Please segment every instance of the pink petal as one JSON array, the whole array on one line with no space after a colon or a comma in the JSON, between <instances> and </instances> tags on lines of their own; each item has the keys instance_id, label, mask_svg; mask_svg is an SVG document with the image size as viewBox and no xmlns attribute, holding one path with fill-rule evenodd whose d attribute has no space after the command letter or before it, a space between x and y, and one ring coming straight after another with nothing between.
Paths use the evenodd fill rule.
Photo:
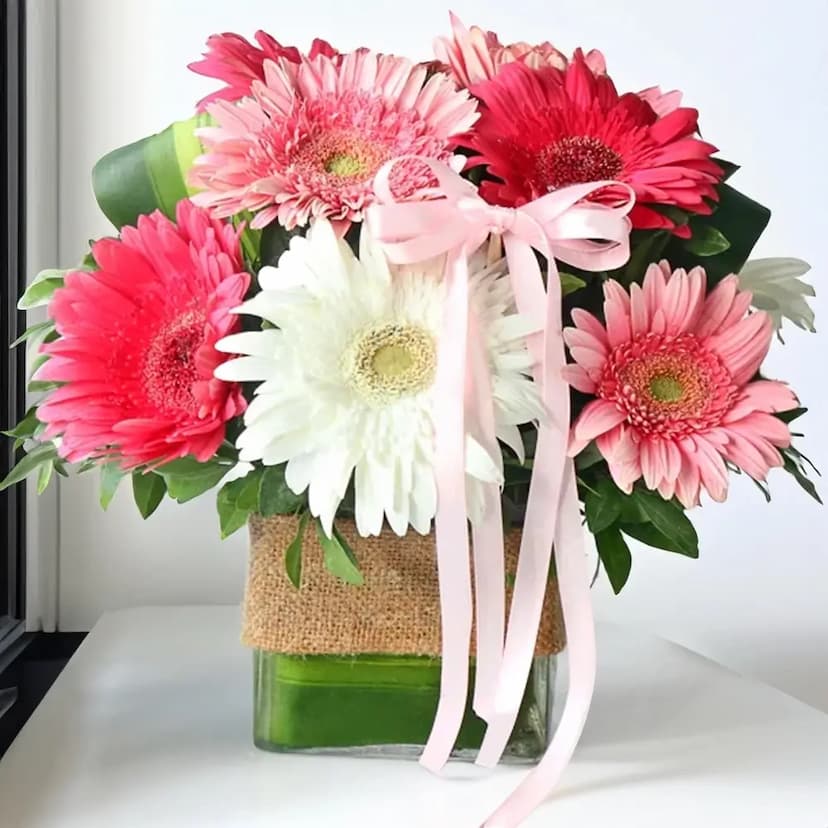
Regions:
<instances>
[{"instance_id":1,"label":"pink petal","mask_svg":"<svg viewBox=\"0 0 828 828\"><path fill-rule=\"evenodd\" d=\"M608 354L608 350L605 339L594 336L591 332L578 328L567 328L564 332L564 339L566 343L570 348L577 348L588 349L593 351L603 358Z\"/></svg>"},{"instance_id":2,"label":"pink petal","mask_svg":"<svg viewBox=\"0 0 828 828\"><path fill-rule=\"evenodd\" d=\"M762 380L748 383L744 388L741 395L725 418L724 423L735 422L754 412L761 412L774 413L788 411L795 408L799 405L799 401L787 385L781 382L766 380Z\"/></svg>"},{"instance_id":3,"label":"pink petal","mask_svg":"<svg viewBox=\"0 0 828 828\"><path fill-rule=\"evenodd\" d=\"M591 313L581 308L576 308L572 310L572 320L578 328L589 333L605 345L609 346L606 330L599 320Z\"/></svg>"},{"instance_id":4,"label":"pink petal","mask_svg":"<svg viewBox=\"0 0 828 828\"><path fill-rule=\"evenodd\" d=\"M699 505L700 493L700 476L695 452L688 453L682 450L682 466L681 471L676 481L676 495L684 507L689 509Z\"/></svg>"},{"instance_id":5,"label":"pink petal","mask_svg":"<svg viewBox=\"0 0 828 828\"><path fill-rule=\"evenodd\" d=\"M717 449L701 435L697 435L694 440L696 447L695 461L698 468L702 484L713 500L723 503L727 496L728 484L728 473L722 457Z\"/></svg>"},{"instance_id":6,"label":"pink petal","mask_svg":"<svg viewBox=\"0 0 828 828\"><path fill-rule=\"evenodd\" d=\"M637 463L639 454L639 447L633 438L633 431L624 423L597 437L596 442L597 447L602 455L608 462L621 465Z\"/></svg>"},{"instance_id":7,"label":"pink petal","mask_svg":"<svg viewBox=\"0 0 828 828\"><path fill-rule=\"evenodd\" d=\"M612 348L630 341L631 337L630 312L630 298L626 291L614 280L605 282L604 289L605 300L604 309L607 326L607 335L609 343Z\"/></svg>"},{"instance_id":8,"label":"pink petal","mask_svg":"<svg viewBox=\"0 0 828 828\"><path fill-rule=\"evenodd\" d=\"M736 431L751 439L763 439L776 446L782 448L788 447L791 442L791 434L789 426L777 417L767 413L755 412L740 420L727 425L728 432Z\"/></svg>"},{"instance_id":9,"label":"pink petal","mask_svg":"<svg viewBox=\"0 0 828 828\"><path fill-rule=\"evenodd\" d=\"M611 402L599 399L591 402L585 407L573 428L573 444L582 448L593 439L615 427L625 420L626 415Z\"/></svg>"},{"instance_id":10,"label":"pink petal","mask_svg":"<svg viewBox=\"0 0 828 828\"><path fill-rule=\"evenodd\" d=\"M728 459L754 479L762 481L766 479L770 466L762 452L750 441L735 431L729 431L729 441L725 454ZM782 464L781 456L776 453L778 458L777 466Z\"/></svg>"},{"instance_id":11,"label":"pink petal","mask_svg":"<svg viewBox=\"0 0 828 828\"><path fill-rule=\"evenodd\" d=\"M729 370L736 385L744 385L756 374L769 349L773 331L773 320L763 312L756 312L728 328L724 328L718 333L709 338L707 345L719 355Z\"/></svg>"},{"instance_id":12,"label":"pink petal","mask_svg":"<svg viewBox=\"0 0 828 828\"><path fill-rule=\"evenodd\" d=\"M654 319L655 315L659 313L663 316L662 308L664 301L664 296L666 288L666 279L670 276L669 267L666 274L660 264L654 264L649 265L646 273L643 285L644 293L647 303L648 314L650 319Z\"/></svg>"},{"instance_id":13,"label":"pink petal","mask_svg":"<svg viewBox=\"0 0 828 828\"><path fill-rule=\"evenodd\" d=\"M594 394L597 388L597 383L593 380L582 366L575 364L571 364L564 367L562 373L564 378L570 385L583 393L590 394Z\"/></svg>"},{"instance_id":14,"label":"pink petal","mask_svg":"<svg viewBox=\"0 0 828 828\"><path fill-rule=\"evenodd\" d=\"M649 332L649 317L647 303L647 297L639 284L633 283L630 289L630 318L631 330L633 338Z\"/></svg>"},{"instance_id":15,"label":"pink petal","mask_svg":"<svg viewBox=\"0 0 828 828\"><path fill-rule=\"evenodd\" d=\"M716 333L724 319L728 316L738 289L738 277L730 276L720 282L707 296L700 321L696 331L697 336L706 337Z\"/></svg>"}]
</instances>

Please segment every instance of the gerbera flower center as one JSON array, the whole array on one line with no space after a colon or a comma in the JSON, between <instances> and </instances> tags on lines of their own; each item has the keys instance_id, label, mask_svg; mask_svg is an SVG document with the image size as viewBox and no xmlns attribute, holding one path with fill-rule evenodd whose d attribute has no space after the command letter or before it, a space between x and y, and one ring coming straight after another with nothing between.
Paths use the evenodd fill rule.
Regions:
<instances>
[{"instance_id":1,"label":"gerbera flower center","mask_svg":"<svg viewBox=\"0 0 828 828\"><path fill-rule=\"evenodd\" d=\"M351 177L359 175L365 172L365 164L362 159L346 153L336 153L327 159L324 164L324 168L329 173L341 177Z\"/></svg>"},{"instance_id":2,"label":"gerbera flower center","mask_svg":"<svg viewBox=\"0 0 828 828\"><path fill-rule=\"evenodd\" d=\"M669 374L663 374L652 377L649 389L652 396L655 400L662 402L676 402L682 399L684 392L684 388L680 380L674 376Z\"/></svg>"},{"instance_id":3,"label":"gerbera flower center","mask_svg":"<svg viewBox=\"0 0 828 828\"><path fill-rule=\"evenodd\" d=\"M673 337L650 333L617 347L611 354L599 386L599 396L612 401L627 414L627 422L645 434L679 438L703 428L717 426L731 406L738 392L727 369L716 354L708 350L691 333Z\"/></svg>"},{"instance_id":4,"label":"gerbera flower center","mask_svg":"<svg viewBox=\"0 0 828 828\"><path fill-rule=\"evenodd\" d=\"M544 148L538 153L536 161L536 176L546 184L548 191L574 184L613 179L619 176L623 169L623 163L620 155L597 138L588 136L567 136Z\"/></svg>"},{"instance_id":5,"label":"gerbera flower center","mask_svg":"<svg viewBox=\"0 0 828 828\"><path fill-rule=\"evenodd\" d=\"M196 363L196 352L205 340L205 313L201 310L189 310L161 327L150 340L145 357L142 375L145 392L150 401L161 411L195 410L198 406L193 395L193 384L200 378Z\"/></svg>"},{"instance_id":6,"label":"gerbera flower center","mask_svg":"<svg viewBox=\"0 0 828 828\"><path fill-rule=\"evenodd\" d=\"M373 404L384 405L403 397L419 393L430 387L433 382L436 366L436 348L433 336L420 327L403 323L389 323L362 331L350 345L343 357L343 368L348 384Z\"/></svg>"},{"instance_id":7,"label":"gerbera flower center","mask_svg":"<svg viewBox=\"0 0 828 828\"><path fill-rule=\"evenodd\" d=\"M372 141L363 134L353 129L335 129L311 136L300 146L293 159L296 169L310 172L314 170L321 174L355 183L368 180L391 155L389 148L381 142Z\"/></svg>"}]
</instances>

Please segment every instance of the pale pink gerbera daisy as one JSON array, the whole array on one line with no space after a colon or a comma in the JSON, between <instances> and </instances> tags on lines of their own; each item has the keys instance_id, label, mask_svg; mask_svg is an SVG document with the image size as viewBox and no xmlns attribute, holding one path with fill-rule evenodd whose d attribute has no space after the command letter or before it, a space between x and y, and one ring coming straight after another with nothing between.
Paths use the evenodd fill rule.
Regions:
<instances>
[{"instance_id":1,"label":"pale pink gerbera daisy","mask_svg":"<svg viewBox=\"0 0 828 828\"><path fill-rule=\"evenodd\" d=\"M252 83L252 95L235 106L219 101L208 109L219 125L199 132L208 152L196 161L190 177L195 186L205 189L193 199L219 216L230 216L246 209L257 213L251 226L261 228L277 218L287 228L306 224L311 216L346 222L360 220L373 195L373 177L387 160L406 154L448 160L454 145L453 137L467 130L476 120L476 103L463 91L457 91L448 77L440 73L428 77L428 68L401 58L360 51L345 55L339 62L323 55L294 64L284 59L265 62L265 81ZM396 165L391 186L401 198L431 184L431 175L424 166L414 163Z\"/></svg>"},{"instance_id":2,"label":"pale pink gerbera daisy","mask_svg":"<svg viewBox=\"0 0 828 828\"><path fill-rule=\"evenodd\" d=\"M533 45L525 42L518 42L506 45L501 43L497 34L473 25L469 30L455 14L450 13L452 32L451 37L437 37L434 42L434 52L438 61L445 65L460 88L467 88L479 82L495 77L502 66L514 62L521 62L533 69L544 67L564 69L569 65L566 56L548 42ZM589 66L597 75L607 71L603 55L594 49L585 57Z\"/></svg>"},{"instance_id":3,"label":"pale pink gerbera daisy","mask_svg":"<svg viewBox=\"0 0 828 828\"><path fill-rule=\"evenodd\" d=\"M199 111L205 110L208 104L218 100L235 101L250 94L253 81L264 79L264 61L283 58L298 64L301 59L299 50L291 46L284 46L264 31L256 31L255 38L257 47L240 35L233 33L214 34L207 39L207 49L202 60L189 64L188 68L195 73L223 81L227 86L201 99L198 104ZM314 39L308 56L312 58L319 54L324 54L334 58L339 53L324 40Z\"/></svg>"},{"instance_id":4,"label":"pale pink gerbera daisy","mask_svg":"<svg viewBox=\"0 0 828 828\"><path fill-rule=\"evenodd\" d=\"M70 272L48 307L60 338L42 348L49 356L36 378L64 383L38 408L38 418L46 424L46 437L61 436L60 453L72 462L96 456L117 459L124 468L161 463L190 454L202 462L212 457L224 439L226 422L246 409L240 386L213 378L215 368L229 357L214 348L216 341L238 329L239 317L230 311L241 303L250 281L240 257L239 231L214 219L186 200L178 204L177 225L158 212L139 218L136 228L123 227L120 240L104 239L93 244L93 254L100 270Z\"/></svg>"},{"instance_id":5,"label":"pale pink gerbera daisy","mask_svg":"<svg viewBox=\"0 0 828 828\"><path fill-rule=\"evenodd\" d=\"M582 308L572 311L576 327L565 330L565 338L576 364L567 367L567 378L576 389L599 398L587 405L574 425L571 453L576 454L593 438L618 486L628 493L639 478L667 499L676 496L687 508L698 504L702 488L716 501L725 500L728 483L727 460L757 480L764 480L769 469L783 464L778 448L790 446L789 426L772 414L795 408L799 402L787 386L779 382L755 379L773 336L773 322L763 311L747 315L752 294L738 291L738 277L728 276L706 296L706 274L702 268L671 273L667 261L649 267L642 287L634 283L629 294L614 280L604 284L606 327Z\"/></svg>"}]
</instances>

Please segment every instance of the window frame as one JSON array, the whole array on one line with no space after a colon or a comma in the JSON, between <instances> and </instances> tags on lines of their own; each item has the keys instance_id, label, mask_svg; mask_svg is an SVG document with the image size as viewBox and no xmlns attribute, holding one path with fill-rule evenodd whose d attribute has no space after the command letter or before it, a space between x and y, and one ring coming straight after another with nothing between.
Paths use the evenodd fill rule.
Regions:
<instances>
[{"instance_id":1,"label":"window frame","mask_svg":"<svg viewBox=\"0 0 828 828\"><path fill-rule=\"evenodd\" d=\"M0 307L0 428L10 428L24 416L26 408L25 378L26 374L25 347L9 350L7 346L26 326L25 314L17 310L16 301L26 285L26 253L25 150L26 114L25 109L26 53L25 0L4 0L0 9L0 36L4 40L0 64L0 174L0 279L2 283ZM0 654L12 647L22 631L26 613L26 487L18 484L0 493ZM4 477L16 460L12 442L3 437L0 453L0 477Z\"/></svg>"}]
</instances>

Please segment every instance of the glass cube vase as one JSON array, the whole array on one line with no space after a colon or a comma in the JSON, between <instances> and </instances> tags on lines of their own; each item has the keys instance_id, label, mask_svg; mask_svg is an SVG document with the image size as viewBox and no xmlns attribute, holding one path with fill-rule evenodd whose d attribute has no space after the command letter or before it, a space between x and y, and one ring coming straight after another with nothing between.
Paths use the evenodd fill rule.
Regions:
<instances>
[{"instance_id":1,"label":"glass cube vase","mask_svg":"<svg viewBox=\"0 0 828 828\"><path fill-rule=\"evenodd\" d=\"M419 756L429 735L437 707L440 683L440 658L404 655L308 656L284 655L258 649L254 650L254 739L256 746L267 751L411 758ZM556 655L536 656L517 720L502 761L528 764L539 760L548 745L552 731L553 701ZM452 758L474 760L485 733L485 723L475 715L469 702ZM473 681L473 668L470 664L470 677Z\"/></svg>"}]
</instances>

